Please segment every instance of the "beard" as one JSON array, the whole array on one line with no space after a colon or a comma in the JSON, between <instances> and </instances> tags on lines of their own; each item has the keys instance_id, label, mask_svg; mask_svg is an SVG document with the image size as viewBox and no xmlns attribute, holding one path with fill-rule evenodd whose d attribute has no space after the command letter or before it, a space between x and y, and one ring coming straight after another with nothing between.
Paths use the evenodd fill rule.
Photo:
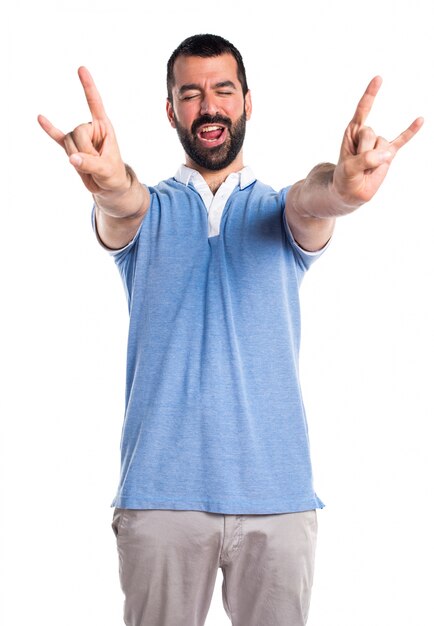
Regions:
<instances>
[{"instance_id":1,"label":"beard","mask_svg":"<svg viewBox=\"0 0 434 626\"><path fill-rule=\"evenodd\" d=\"M189 130L181 125L175 115L174 118L175 124L178 136L185 152L196 164L205 169L215 171L223 169L230 165L235 160L241 149L244 141L246 126L246 115L244 111L240 118L233 123L229 118L218 115L212 116L206 114L196 119ZM224 143L213 148L205 148L199 144L196 132L199 127L204 124L210 125L215 124L223 124L227 129L228 137Z\"/></svg>"}]
</instances>

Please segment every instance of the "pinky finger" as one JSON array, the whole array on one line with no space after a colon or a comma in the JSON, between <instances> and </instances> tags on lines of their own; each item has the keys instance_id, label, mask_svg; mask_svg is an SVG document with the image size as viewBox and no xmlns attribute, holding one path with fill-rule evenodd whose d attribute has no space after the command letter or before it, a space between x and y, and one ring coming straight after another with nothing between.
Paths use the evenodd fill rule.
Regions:
<instances>
[{"instance_id":1,"label":"pinky finger","mask_svg":"<svg viewBox=\"0 0 434 626\"><path fill-rule=\"evenodd\" d=\"M46 133L62 147L64 148L64 142L65 134L61 131L55 127L53 125L49 120L42 115L38 115L38 121L40 125Z\"/></svg>"}]
</instances>

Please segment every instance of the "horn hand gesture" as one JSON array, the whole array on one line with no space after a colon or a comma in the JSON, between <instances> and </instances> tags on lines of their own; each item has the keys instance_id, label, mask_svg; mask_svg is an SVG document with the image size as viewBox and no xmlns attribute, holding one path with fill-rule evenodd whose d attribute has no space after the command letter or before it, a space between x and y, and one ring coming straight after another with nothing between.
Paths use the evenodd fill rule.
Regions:
<instances>
[{"instance_id":1,"label":"horn hand gesture","mask_svg":"<svg viewBox=\"0 0 434 626\"><path fill-rule=\"evenodd\" d=\"M41 115L37 116L39 123L46 133L64 149L73 165L89 191L94 194L100 194L106 192L118 191L124 188L128 189L131 183L125 165L122 160L113 128L106 114L101 97L89 72L85 67L79 67L78 74L85 94L92 118L91 122L77 126L73 131L66 134L54 126L48 119Z\"/></svg>"},{"instance_id":2,"label":"horn hand gesture","mask_svg":"<svg viewBox=\"0 0 434 626\"><path fill-rule=\"evenodd\" d=\"M345 132L338 162L334 171L333 180L334 190L346 206L355 208L370 200L378 190L384 179L392 161L399 150L419 131L423 123L423 118L419 117L404 131L391 142L380 136L377 136L373 129L364 124L371 109L382 82L381 77L376 76L370 82L358 104L354 115Z\"/></svg>"}]
</instances>

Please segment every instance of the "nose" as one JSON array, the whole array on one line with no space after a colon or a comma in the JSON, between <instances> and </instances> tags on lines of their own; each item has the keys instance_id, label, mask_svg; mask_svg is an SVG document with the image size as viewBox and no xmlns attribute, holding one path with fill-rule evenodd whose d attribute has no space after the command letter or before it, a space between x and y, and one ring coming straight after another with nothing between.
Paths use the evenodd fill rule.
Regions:
<instances>
[{"instance_id":1,"label":"nose","mask_svg":"<svg viewBox=\"0 0 434 626\"><path fill-rule=\"evenodd\" d=\"M214 115L218 113L218 103L216 97L213 93L204 93L201 102L201 114Z\"/></svg>"}]
</instances>

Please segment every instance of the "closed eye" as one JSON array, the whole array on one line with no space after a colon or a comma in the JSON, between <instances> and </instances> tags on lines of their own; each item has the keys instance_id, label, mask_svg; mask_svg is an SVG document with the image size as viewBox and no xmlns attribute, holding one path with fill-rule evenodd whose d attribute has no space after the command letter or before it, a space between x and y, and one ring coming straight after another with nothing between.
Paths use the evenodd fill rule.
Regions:
<instances>
[{"instance_id":1,"label":"closed eye","mask_svg":"<svg viewBox=\"0 0 434 626\"><path fill-rule=\"evenodd\" d=\"M191 100L199 96L199 94L194 94L192 95L183 95L181 99L185 101Z\"/></svg>"}]
</instances>

